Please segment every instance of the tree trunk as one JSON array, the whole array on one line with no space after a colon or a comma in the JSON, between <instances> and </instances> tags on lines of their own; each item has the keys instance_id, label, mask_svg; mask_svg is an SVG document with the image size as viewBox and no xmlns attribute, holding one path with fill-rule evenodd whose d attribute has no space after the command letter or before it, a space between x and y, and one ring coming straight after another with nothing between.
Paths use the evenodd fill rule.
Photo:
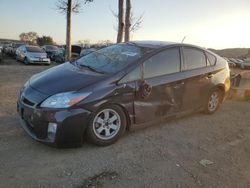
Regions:
<instances>
[{"instance_id":1,"label":"tree trunk","mask_svg":"<svg viewBox=\"0 0 250 188\"><path fill-rule=\"evenodd\" d=\"M129 42L130 40L130 35L131 19L131 0L126 0L126 11L125 26L125 42Z\"/></svg>"},{"instance_id":2,"label":"tree trunk","mask_svg":"<svg viewBox=\"0 0 250 188\"><path fill-rule=\"evenodd\" d=\"M119 0L118 3L118 28L117 39L117 43L121 43L123 39L124 29L124 0Z\"/></svg>"},{"instance_id":3,"label":"tree trunk","mask_svg":"<svg viewBox=\"0 0 250 188\"><path fill-rule=\"evenodd\" d=\"M66 34L66 59L68 62L71 58L71 22L72 6L72 0L68 0L67 7L67 19Z\"/></svg>"}]
</instances>

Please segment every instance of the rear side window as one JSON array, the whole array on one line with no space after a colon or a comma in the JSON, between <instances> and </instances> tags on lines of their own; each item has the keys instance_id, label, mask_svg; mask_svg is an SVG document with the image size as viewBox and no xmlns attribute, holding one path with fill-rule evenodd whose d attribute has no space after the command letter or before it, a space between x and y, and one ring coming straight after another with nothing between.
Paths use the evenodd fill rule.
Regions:
<instances>
[{"instance_id":1,"label":"rear side window","mask_svg":"<svg viewBox=\"0 0 250 188\"><path fill-rule=\"evenodd\" d=\"M203 51L195 49L196 48L189 48L185 47L184 46L183 51L185 62L185 66L187 70L189 70L199 68L206 67L206 57L204 53L203 52Z\"/></svg>"},{"instance_id":2,"label":"rear side window","mask_svg":"<svg viewBox=\"0 0 250 188\"><path fill-rule=\"evenodd\" d=\"M161 52L153 56L144 62L144 78L150 78L163 75L179 72L180 72L180 57L179 48L172 48Z\"/></svg>"},{"instance_id":3,"label":"rear side window","mask_svg":"<svg viewBox=\"0 0 250 188\"><path fill-rule=\"evenodd\" d=\"M211 66L215 65L216 61L216 57L215 56L211 54L206 52L207 60L207 66Z\"/></svg>"}]
</instances>

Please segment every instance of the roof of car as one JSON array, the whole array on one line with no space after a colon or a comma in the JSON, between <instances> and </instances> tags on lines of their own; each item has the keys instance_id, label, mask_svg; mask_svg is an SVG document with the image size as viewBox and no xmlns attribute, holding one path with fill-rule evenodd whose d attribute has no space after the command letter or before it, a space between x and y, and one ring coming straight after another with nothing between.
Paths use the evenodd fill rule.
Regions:
<instances>
[{"instance_id":1,"label":"roof of car","mask_svg":"<svg viewBox=\"0 0 250 188\"><path fill-rule=\"evenodd\" d=\"M175 44L179 44L174 42L160 41L132 41L128 43L130 43L135 44L141 47L155 48L159 48Z\"/></svg>"}]
</instances>

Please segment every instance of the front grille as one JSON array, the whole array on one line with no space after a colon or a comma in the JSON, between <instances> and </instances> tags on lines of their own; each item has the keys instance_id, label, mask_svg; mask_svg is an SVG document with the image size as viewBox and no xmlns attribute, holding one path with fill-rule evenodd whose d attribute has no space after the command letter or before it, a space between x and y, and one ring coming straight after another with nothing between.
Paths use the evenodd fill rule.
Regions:
<instances>
[{"instance_id":1,"label":"front grille","mask_svg":"<svg viewBox=\"0 0 250 188\"><path fill-rule=\"evenodd\" d=\"M24 97L22 100L24 104L31 106L34 106L35 104L35 103L31 101Z\"/></svg>"}]
</instances>

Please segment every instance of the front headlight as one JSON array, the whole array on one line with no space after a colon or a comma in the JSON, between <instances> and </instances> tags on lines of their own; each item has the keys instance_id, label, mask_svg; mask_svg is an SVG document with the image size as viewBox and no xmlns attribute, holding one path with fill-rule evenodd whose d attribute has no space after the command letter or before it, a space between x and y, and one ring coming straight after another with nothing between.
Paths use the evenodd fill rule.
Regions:
<instances>
[{"instance_id":1,"label":"front headlight","mask_svg":"<svg viewBox=\"0 0 250 188\"><path fill-rule=\"evenodd\" d=\"M90 92L81 93L71 92L64 92L66 93L62 93L56 94L48 98L40 105L41 107L52 108L66 108L71 106L79 102L84 99L92 93Z\"/></svg>"}]
</instances>

